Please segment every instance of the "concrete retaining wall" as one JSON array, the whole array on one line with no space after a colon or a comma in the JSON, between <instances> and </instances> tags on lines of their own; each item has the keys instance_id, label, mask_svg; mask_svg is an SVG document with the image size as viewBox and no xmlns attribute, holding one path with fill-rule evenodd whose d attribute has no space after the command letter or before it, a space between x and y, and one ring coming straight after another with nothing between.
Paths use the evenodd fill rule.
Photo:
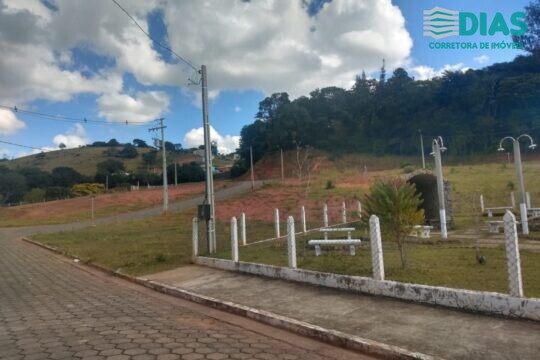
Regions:
<instances>
[{"instance_id":1,"label":"concrete retaining wall","mask_svg":"<svg viewBox=\"0 0 540 360\"><path fill-rule=\"evenodd\" d=\"M365 277L351 276L297 269L245 262L235 262L228 260L203 257L195 257L194 262L199 265L280 279L305 283L350 291L425 303L459 309L490 314L540 321L540 299L534 298L520 298L492 292L483 292L432 286L404 283L386 280L380 281Z\"/></svg>"}]
</instances>

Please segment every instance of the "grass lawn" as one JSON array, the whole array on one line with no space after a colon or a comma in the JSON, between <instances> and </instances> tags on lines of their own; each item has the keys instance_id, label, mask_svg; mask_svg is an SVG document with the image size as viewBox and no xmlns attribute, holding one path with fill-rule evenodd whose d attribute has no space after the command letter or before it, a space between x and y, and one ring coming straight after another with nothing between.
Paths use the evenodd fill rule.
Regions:
<instances>
[{"instance_id":1,"label":"grass lawn","mask_svg":"<svg viewBox=\"0 0 540 360\"><path fill-rule=\"evenodd\" d=\"M35 235L35 240L63 249L69 254L80 257L84 261L89 261L131 275L140 275L158 272L189 264L191 253L191 213L183 213L156 217L144 220L88 228L72 232ZM437 243L431 244L411 244L408 249L409 259L409 269L401 269L398 251L392 243L384 243L385 270L387 279L405 282L507 293L507 280L504 249L481 249L488 262L483 266L476 262L474 248L466 248L460 243L445 244ZM307 236L297 236L298 264L300 268L351 275L371 276L371 260L369 247L362 246L355 257L347 256L342 249L333 250L315 258L313 250L307 246L307 239L320 237L320 234L312 233ZM240 248L240 257L242 261L256 262L282 266L287 266L286 242L279 240ZM540 298L540 253L521 251L525 296ZM218 257L230 259L229 223L218 223ZM250 239L266 237L272 233L272 224L260 222L247 227ZM200 252L205 253L205 243L200 241ZM200 239L204 239L204 228L200 226ZM352 236L365 235L362 229Z\"/></svg>"}]
</instances>

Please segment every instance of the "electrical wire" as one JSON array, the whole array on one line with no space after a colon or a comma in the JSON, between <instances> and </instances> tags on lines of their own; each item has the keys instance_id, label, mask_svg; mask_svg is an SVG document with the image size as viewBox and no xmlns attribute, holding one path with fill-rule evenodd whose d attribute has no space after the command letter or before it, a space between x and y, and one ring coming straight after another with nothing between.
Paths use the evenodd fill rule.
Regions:
<instances>
[{"instance_id":1,"label":"electrical wire","mask_svg":"<svg viewBox=\"0 0 540 360\"><path fill-rule=\"evenodd\" d=\"M0 108L6 109L16 113L19 113L39 118L63 122L74 123L80 123L96 125L115 126L136 126L147 125L151 122L135 122L131 121L117 122L112 122L100 120L95 120L84 118L78 118L60 115L49 114L22 109L15 106L1 105L0 103Z\"/></svg>"},{"instance_id":2,"label":"electrical wire","mask_svg":"<svg viewBox=\"0 0 540 360\"><path fill-rule=\"evenodd\" d=\"M0 140L0 144L1 143L9 145L15 146L32 149L36 150L47 151L49 150L47 149L41 148L25 145L14 143L6 141Z\"/></svg>"},{"instance_id":3,"label":"electrical wire","mask_svg":"<svg viewBox=\"0 0 540 360\"><path fill-rule=\"evenodd\" d=\"M160 42L150 35L136 20L132 15L115 0L111 1L116 4L133 22L151 41L160 47L166 50L175 56L180 60L197 72L200 70L188 60L175 52L174 50Z\"/></svg>"}]
</instances>

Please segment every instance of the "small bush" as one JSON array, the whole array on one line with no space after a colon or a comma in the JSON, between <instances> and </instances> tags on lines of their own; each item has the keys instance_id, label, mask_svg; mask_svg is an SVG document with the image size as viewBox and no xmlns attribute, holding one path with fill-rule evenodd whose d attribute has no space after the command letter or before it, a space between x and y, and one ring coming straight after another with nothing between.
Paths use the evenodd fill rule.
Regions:
<instances>
[{"instance_id":1,"label":"small bush","mask_svg":"<svg viewBox=\"0 0 540 360\"><path fill-rule=\"evenodd\" d=\"M407 174L411 173L415 171L415 168L413 166L409 165L408 165L404 167L403 168L403 173Z\"/></svg>"},{"instance_id":2,"label":"small bush","mask_svg":"<svg viewBox=\"0 0 540 360\"><path fill-rule=\"evenodd\" d=\"M508 181L506 187L509 190L514 190L515 186L513 182L512 181Z\"/></svg>"},{"instance_id":3,"label":"small bush","mask_svg":"<svg viewBox=\"0 0 540 360\"><path fill-rule=\"evenodd\" d=\"M334 189L335 187L335 185L333 181L331 180L327 180L326 184L325 189L329 190L330 189Z\"/></svg>"},{"instance_id":4,"label":"small bush","mask_svg":"<svg viewBox=\"0 0 540 360\"><path fill-rule=\"evenodd\" d=\"M71 196L75 197L93 195L102 193L106 190L104 184L96 183L82 183L84 184L79 184L73 185L70 191Z\"/></svg>"},{"instance_id":5,"label":"small bush","mask_svg":"<svg viewBox=\"0 0 540 360\"><path fill-rule=\"evenodd\" d=\"M162 253L160 253L155 256L155 261L161 263L166 261L167 259L166 260L166 255Z\"/></svg>"}]
</instances>

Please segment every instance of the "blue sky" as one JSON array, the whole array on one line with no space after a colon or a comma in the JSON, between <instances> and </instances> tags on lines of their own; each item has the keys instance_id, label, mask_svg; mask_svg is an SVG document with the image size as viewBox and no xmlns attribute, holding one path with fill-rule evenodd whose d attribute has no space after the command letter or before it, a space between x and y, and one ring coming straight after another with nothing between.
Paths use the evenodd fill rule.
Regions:
<instances>
[{"instance_id":1,"label":"blue sky","mask_svg":"<svg viewBox=\"0 0 540 360\"><path fill-rule=\"evenodd\" d=\"M427 46L433 39L423 36L423 11L438 6L460 11L510 14L522 10L529 1L469 1L393 0L399 11L383 0L346 0L316 1L307 8L292 1L275 4L269 7L238 2L235 6L205 8L196 1L160 5L151 1L120 1L154 37L197 64L208 63L210 94L210 121L217 132L216 137L223 151L232 151L242 127L252 122L260 100L274 91L288 91L294 98L322 86L349 86L355 74L363 70L375 77L383 57L387 59L388 71L403 65L415 78L438 73L445 68L480 68L495 62L512 60L519 52L512 50L432 50ZM136 137L150 141L149 120L162 116L166 118L166 140L192 147L200 140L201 112L198 86L187 86L188 69L168 53L150 43L119 9L106 0L93 3L63 0L21 3L14 0L0 0L0 24L16 20L23 28L0 27L0 46L12 55L0 60L0 104L51 114L107 121L112 125L75 124L32 117L21 113L0 112L0 140L43 148L56 148L60 141L70 146L115 138L122 142L129 142ZM26 154L32 150L0 144L0 156L16 157ZM500 41L509 39L503 36L485 37L473 36L465 38L453 37L447 41ZM121 126L124 120L147 122L140 126ZM201 19L209 19L206 25Z\"/></svg>"}]
</instances>

